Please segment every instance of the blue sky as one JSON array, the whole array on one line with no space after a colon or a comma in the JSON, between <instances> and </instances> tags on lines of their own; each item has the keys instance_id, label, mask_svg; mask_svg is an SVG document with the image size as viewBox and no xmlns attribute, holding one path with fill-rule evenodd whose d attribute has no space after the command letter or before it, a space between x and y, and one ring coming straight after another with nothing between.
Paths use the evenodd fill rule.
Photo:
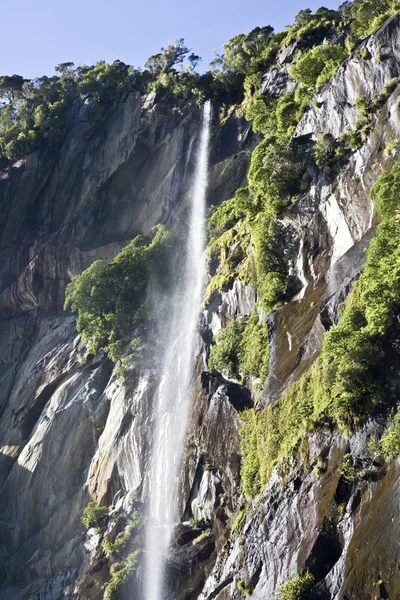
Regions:
<instances>
[{"instance_id":1,"label":"blue sky","mask_svg":"<svg viewBox=\"0 0 400 600\"><path fill-rule=\"evenodd\" d=\"M185 39L187 46L204 59L200 69L204 71L208 63L213 57L213 50L221 51L223 43L238 33L246 33L256 26L271 25L278 31L292 22L295 15L300 9L307 8L315 9L322 5L332 9L338 7L339 1L320 0L203 0L199 2L176 0L17 0L3 3L1 12L2 32L2 50L0 64L0 75L17 73L29 78L53 73L53 67L61 62L71 61L77 64L92 64L102 58L110 62L116 59L141 67L147 58L169 42L181 37Z\"/></svg>"}]
</instances>

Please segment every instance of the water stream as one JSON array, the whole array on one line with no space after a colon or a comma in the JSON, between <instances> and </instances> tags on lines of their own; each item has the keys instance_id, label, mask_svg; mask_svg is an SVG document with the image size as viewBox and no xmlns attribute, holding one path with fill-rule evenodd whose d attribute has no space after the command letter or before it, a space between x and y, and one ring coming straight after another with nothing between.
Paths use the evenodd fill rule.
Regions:
<instances>
[{"instance_id":1,"label":"water stream","mask_svg":"<svg viewBox=\"0 0 400 600\"><path fill-rule=\"evenodd\" d=\"M208 101L204 107L191 202L184 272L181 287L179 291L180 299L171 318L171 332L167 339L163 370L155 405L155 423L149 479L149 515L146 538L145 600L165 600L166 596L163 592L163 581L165 561L174 527L179 521L177 491L177 483L183 454L190 401L190 383L195 364L196 326L202 298L204 281L204 267L202 258L205 244L205 212L211 115L211 105Z\"/></svg>"}]
</instances>

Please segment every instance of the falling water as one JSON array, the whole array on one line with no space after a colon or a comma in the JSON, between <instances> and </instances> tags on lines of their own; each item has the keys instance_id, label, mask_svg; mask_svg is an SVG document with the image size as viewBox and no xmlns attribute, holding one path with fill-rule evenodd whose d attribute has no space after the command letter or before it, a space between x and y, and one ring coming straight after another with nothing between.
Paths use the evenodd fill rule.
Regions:
<instances>
[{"instance_id":1,"label":"falling water","mask_svg":"<svg viewBox=\"0 0 400 600\"><path fill-rule=\"evenodd\" d=\"M209 101L204 105L202 125L192 197L185 268L179 303L171 320L172 328L165 354L163 371L155 405L155 428L149 479L149 515L146 544L145 600L166 600L163 591L163 580L165 560L174 526L179 521L177 491L177 482L183 453L190 398L190 380L194 370L195 358L196 326L202 297L204 278L204 269L202 259L205 242L204 229L211 113L211 105Z\"/></svg>"}]
</instances>

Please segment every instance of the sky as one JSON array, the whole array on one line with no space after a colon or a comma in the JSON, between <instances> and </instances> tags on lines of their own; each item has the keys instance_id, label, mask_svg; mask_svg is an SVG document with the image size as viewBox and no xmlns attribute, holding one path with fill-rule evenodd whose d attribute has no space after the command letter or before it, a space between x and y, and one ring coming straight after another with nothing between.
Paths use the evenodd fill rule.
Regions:
<instances>
[{"instance_id":1,"label":"sky","mask_svg":"<svg viewBox=\"0 0 400 600\"><path fill-rule=\"evenodd\" d=\"M56 64L71 61L77 65L92 64L103 59L109 62L119 59L136 67L144 66L146 59L168 43L184 37L187 47L203 58L200 70L204 71L214 56L213 49L222 52L222 45L235 35L248 32L256 26L272 25L277 32L290 24L299 10L306 8L316 9L322 5L328 8L336 8L341 1L321 0L202 0L198 2L177 0L19 0L2 3L1 18L2 26L0 64L0 75L20 74L27 78L53 74Z\"/></svg>"}]
</instances>

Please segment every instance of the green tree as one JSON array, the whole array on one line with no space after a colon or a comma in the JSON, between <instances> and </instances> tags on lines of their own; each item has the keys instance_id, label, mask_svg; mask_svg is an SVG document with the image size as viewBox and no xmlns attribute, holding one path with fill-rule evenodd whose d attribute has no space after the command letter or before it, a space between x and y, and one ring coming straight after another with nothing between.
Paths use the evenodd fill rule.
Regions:
<instances>
[{"instance_id":1,"label":"green tree","mask_svg":"<svg viewBox=\"0 0 400 600\"><path fill-rule=\"evenodd\" d=\"M0 77L0 97L6 98L10 103L13 102L16 97L19 97L23 86L26 80L21 76L15 74L11 76L4 76Z\"/></svg>"}]
</instances>

